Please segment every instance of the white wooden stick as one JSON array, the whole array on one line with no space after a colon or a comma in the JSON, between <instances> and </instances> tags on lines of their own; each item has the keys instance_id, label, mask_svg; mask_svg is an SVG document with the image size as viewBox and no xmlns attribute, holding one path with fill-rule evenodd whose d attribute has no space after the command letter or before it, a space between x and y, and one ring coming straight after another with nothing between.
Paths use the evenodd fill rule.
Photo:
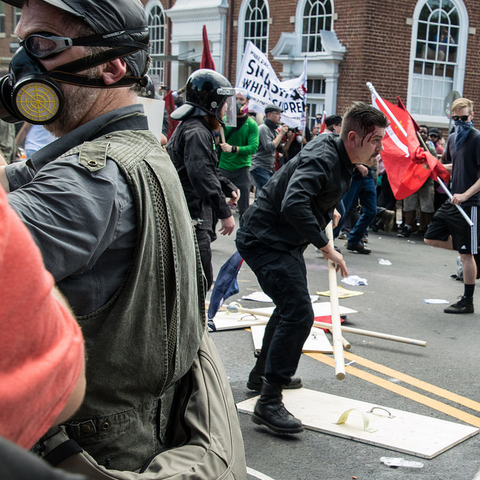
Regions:
<instances>
[{"instance_id":1,"label":"white wooden stick","mask_svg":"<svg viewBox=\"0 0 480 480\"><path fill-rule=\"evenodd\" d=\"M330 260L328 260L329 285L330 289L330 296L332 329L334 357L335 363L335 373L337 379L342 380L345 378L345 365L343 352L343 348L338 296L337 277L335 264ZM332 221L327 226L325 230L330 243L333 249L333 232Z\"/></svg>"},{"instance_id":2,"label":"white wooden stick","mask_svg":"<svg viewBox=\"0 0 480 480\"><path fill-rule=\"evenodd\" d=\"M253 309L249 309L241 307L241 305L235 302L233 302L226 307L228 313L242 313L249 314L255 316L265 317L269 318L272 314L266 312ZM350 349L351 345L346 339L342 337L342 343L345 349ZM331 324L325 324L330 326L331 330ZM326 326L321 328L327 328ZM267 323L267 320L264 321Z\"/></svg>"},{"instance_id":3,"label":"white wooden stick","mask_svg":"<svg viewBox=\"0 0 480 480\"><path fill-rule=\"evenodd\" d=\"M398 336L371 331L349 327L341 326L341 330L344 332L362 335L393 341L410 344L418 346L426 347L428 342L419 340ZM332 325L323 322L315 321L314 325L319 327L324 328L331 330L332 329Z\"/></svg>"}]
</instances>

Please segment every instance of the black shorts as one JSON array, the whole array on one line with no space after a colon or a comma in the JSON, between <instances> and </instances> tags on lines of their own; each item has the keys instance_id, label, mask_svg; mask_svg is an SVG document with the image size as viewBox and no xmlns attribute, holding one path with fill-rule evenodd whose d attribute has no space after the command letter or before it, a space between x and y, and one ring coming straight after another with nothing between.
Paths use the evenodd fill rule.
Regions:
<instances>
[{"instance_id":1,"label":"black shorts","mask_svg":"<svg viewBox=\"0 0 480 480\"><path fill-rule=\"evenodd\" d=\"M449 202L445 202L437 211L434 215L425 235L426 239L446 241L451 234L452 238L453 248L461 254L474 254L478 253L478 223L477 214L478 206L463 207L463 208L474 224L471 228L462 215L456 207Z\"/></svg>"}]
</instances>

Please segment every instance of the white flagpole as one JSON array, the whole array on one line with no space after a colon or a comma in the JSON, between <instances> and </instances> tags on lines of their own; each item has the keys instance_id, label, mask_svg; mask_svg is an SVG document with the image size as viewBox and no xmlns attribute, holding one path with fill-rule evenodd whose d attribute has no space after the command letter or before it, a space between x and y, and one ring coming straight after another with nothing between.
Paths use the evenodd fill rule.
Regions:
<instances>
[{"instance_id":1,"label":"white flagpole","mask_svg":"<svg viewBox=\"0 0 480 480\"><path fill-rule=\"evenodd\" d=\"M366 85L372 94L381 104L385 109L391 118L406 137L407 137L407 134L403 127L388 107L380 96L379 96L371 82L367 82ZM472 221L468 216L465 211L460 205L456 204L455 206L467 222L470 227L474 225ZM437 174L437 180L438 182L449 198L451 200L453 196L447 187Z\"/></svg>"},{"instance_id":2,"label":"white flagpole","mask_svg":"<svg viewBox=\"0 0 480 480\"><path fill-rule=\"evenodd\" d=\"M304 99L305 112L304 113L304 121L302 126L303 134L304 136L306 128L309 124L308 119L307 98L307 56L304 56L303 70L304 74L304 83L303 85L305 90Z\"/></svg>"},{"instance_id":3,"label":"white flagpole","mask_svg":"<svg viewBox=\"0 0 480 480\"><path fill-rule=\"evenodd\" d=\"M405 137L407 137L407 133L403 127L393 114L391 111L380 96L379 96L371 82L367 82L366 85L375 97L381 104L398 127Z\"/></svg>"},{"instance_id":4,"label":"white flagpole","mask_svg":"<svg viewBox=\"0 0 480 480\"><path fill-rule=\"evenodd\" d=\"M455 205L470 227L473 227L474 223L472 221L468 216L465 211L460 205L456 204ZM437 181L440 185L449 198L451 200L453 196L447 187L438 175L437 177Z\"/></svg>"}]
</instances>

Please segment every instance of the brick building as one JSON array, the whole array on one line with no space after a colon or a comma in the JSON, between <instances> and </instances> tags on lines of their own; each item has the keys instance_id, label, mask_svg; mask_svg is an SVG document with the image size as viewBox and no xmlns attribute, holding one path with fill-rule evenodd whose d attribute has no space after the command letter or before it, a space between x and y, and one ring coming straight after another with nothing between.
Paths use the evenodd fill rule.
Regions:
<instances>
[{"instance_id":1,"label":"brick building","mask_svg":"<svg viewBox=\"0 0 480 480\"><path fill-rule=\"evenodd\" d=\"M307 57L309 117L325 109L328 114L341 113L354 100L370 101L370 94L365 85L369 80L383 97L394 103L399 95L418 122L442 128L449 126L444 111L445 98L452 90L471 99L478 105L480 101L480 40L476 32L480 19L480 2L476 0L407 0L403 2L388 0L143 0L151 31L153 62L150 72L157 85L164 83L174 88L182 86L191 72L198 68L202 51L202 26L206 25L213 58L217 69L235 83L246 41L250 40L268 56L279 77L283 80L299 76L303 68L303 59ZM0 67L5 67L18 44L12 32L19 13L10 6L0 3Z\"/></svg>"}]
</instances>

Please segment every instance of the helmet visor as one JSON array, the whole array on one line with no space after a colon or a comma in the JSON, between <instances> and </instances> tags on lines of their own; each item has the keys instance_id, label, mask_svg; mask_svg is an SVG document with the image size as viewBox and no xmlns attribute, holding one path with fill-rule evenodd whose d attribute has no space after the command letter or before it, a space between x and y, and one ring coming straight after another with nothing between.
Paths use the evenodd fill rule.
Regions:
<instances>
[{"instance_id":1,"label":"helmet visor","mask_svg":"<svg viewBox=\"0 0 480 480\"><path fill-rule=\"evenodd\" d=\"M227 97L222 107L221 112L221 119L225 126L236 127L237 123L237 111L236 98L234 94ZM233 90L232 88L227 90ZM225 88L221 90L226 90Z\"/></svg>"}]
</instances>

